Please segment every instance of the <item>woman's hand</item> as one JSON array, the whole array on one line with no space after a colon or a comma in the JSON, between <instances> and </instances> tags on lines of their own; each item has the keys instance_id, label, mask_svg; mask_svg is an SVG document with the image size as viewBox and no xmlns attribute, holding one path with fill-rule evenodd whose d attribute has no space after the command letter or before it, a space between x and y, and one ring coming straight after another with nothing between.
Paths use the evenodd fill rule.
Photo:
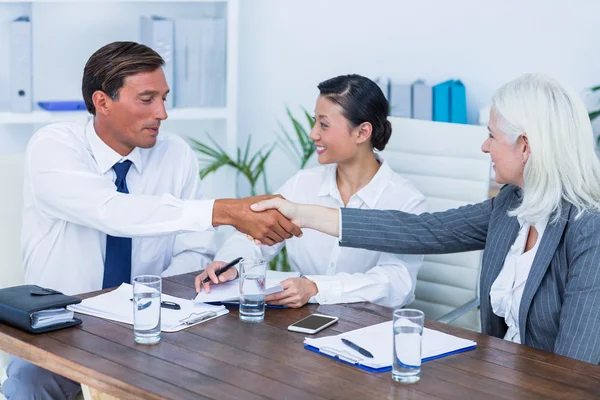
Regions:
<instances>
[{"instance_id":1,"label":"woman's hand","mask_svg":"<svg viewBox=\"0 0 600 400\"><path fill-rule=\"evenodd\" d=\"M273 198L268 200L264 200L251 205L251 209L256 212L260 212L271 209L274 209L278 211L287 218L295 225L300 228L303 228L302 221L300 217L301 212L300 205L289 201L283 198Z\"/></svg>"},{"instance_id":2,"label":"woman's hand","mask_svg":"<svg viewBox=\"0 0 600 400\"><path fill-rule=\"evenodd\" d=\"M310 298L318 293L318 288L314 282L305 278L288 278L281 282L281 286L283 287L283 291L272 294L265 297L266 302L271 305L278 305L287 306L293 308L298 308L307 303Z\"/></svg>"},{"instance_id":3,"label":"woman's hand","mask_svg":"<svg viewBox=\"0 0 600 400\"><path fill-rule=\"evenodd\" d=\"M238 271L234 266L218 276L217 276L215 272L219 270L228 263L221 261L213 261L208 265L204 271L195 278L195 284L196 292L199 293L203 289L208 293L210 293L210 285L222 283L236 279L238 275ZM201 282L208 276L210 279L210 281L203 283Z\"/></svg>"}]
</instances>

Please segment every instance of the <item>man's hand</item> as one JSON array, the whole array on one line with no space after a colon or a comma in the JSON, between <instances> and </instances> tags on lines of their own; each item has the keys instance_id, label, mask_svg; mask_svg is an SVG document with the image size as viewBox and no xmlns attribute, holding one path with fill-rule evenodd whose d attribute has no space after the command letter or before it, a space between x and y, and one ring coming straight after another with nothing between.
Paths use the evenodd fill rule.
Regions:
<instances>
[{"instance_id":1,"label":"man's hand","mask_svg":"<svg viewBox=\"0 0 600 400\"><path fill-rule=\"evenodd\" d=\"M218 261L213 261L208 265L204 271L195 278L195 284L196 292L199 293L203 289L208 293L210 293L210 285L222 283L233 280L237 278L238 273L237 269L233 267L229 269L220 275L216 277L216 272L227 264L226 262ZM210 281L205 283L201 283L207 276L210 277Z\"/></svg>"},{"instance_id":2,"label":"man's hand","mask_svg":"<svg viewBox=\"0 0 600 400\"><path fill-rule=\"evenodd\" d=\"M299 227L295 225L291 222L278 211L274 210L269 210L262 212L255 212L250 209L251 204L281 196L267 195L263 195L239 199L223 199L215 200L213 211L213 226L226 225L232 225L239 231L249 235L258 240L262 243L270 246L295 236L300 237L302 233Z\"/></svg>"},{"instance_id":3,"label":"man's hand","mask_svg":"<svg viewBox=\"0 0 600 400\"><path fill-rule=\"evenodd\" d=\"M281 284L284 290L280 292L269 295L265 297L265 301L269 304L274 305L282 305L297 309L307 303L310 298L318 293L318 288L314 282L305 278L289 278L281 282Z\"/></svg>"}]
</instances>

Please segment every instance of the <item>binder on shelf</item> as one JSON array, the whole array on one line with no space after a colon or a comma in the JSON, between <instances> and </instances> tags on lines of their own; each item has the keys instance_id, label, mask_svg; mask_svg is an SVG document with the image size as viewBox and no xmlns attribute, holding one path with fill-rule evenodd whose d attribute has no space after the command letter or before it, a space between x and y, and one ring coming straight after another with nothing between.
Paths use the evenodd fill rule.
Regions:
<instances>
[{"instance_id":1,"label":"binder on shelf","mask_svg":"<svg viewBox=\"0 0 600 400\"><path fill-rule=\"evenodd\" d=\"M181 108L190 107L200 107L200 55L201 45L200 36L197 31L198 19L177 19L175 22L175 34L174 39L175 43L174 66L174 87L173 94L175 107Z\"/></svg>"},{"instance_id":2,"label":"binder on shelf","mask_svg":"<svg viewBox=\"0 0 600 400\"><path fill-rule=\"evenodd\" d=\"M467 113L466 96L466 92L464 84L459 80L455 80L452 84L450 92L450 122L454 123L467 124Z\"/></svg>"},{"instance_id":3,"label":"binder on shelf","mask_svg":"<svg viewBox=\"0 0 600 400\"><path fill-rule=\"evenodd\" d=\"M453 81L449 80L433 86L433 120L441 122L450 122L450 92Z\"/></svg>"},{"instance_id":4,"label":"binder on shelf","mask_svg":"<svg viewBox=\"0 0 600 400\"><path fill-rule=\"evenodd\" d=\"M304 346L307 349L358 367L371 372L384 372L392 369L393 357L393 322L389 321L337 335L318 338L305 337ZM426 328L424 328L422 339L421 361L424 362L475 349L476 342ZM372 353L373 358L368 358L343 344L340 338L345 338Z\"/></svg>"},{"instance_id":5,"label":"binder on shelf","mask_svg":"<svg viewBox=\"0 0 600 400\"><path fill-rule=\"evenodd\" d=\"M433 113L432 87L428 85L422 80L417 80L411 85L412 99L412 119L427 120L431 121L433 118L432 111Z\"/></svg>"},{"instance_id":6,"label":"binder on shelf","mask_svg":"<svg viewBox=\"0 0 600 400\"><path fill-rule=\"evenodd\" d=\"M10 106L12 112L24 113L28 113L32 111L33 98L32 95L32 45L31 22L28 16L22 16L11 22L10 33Z\"/></svg>"},{"instance_id":7,"label":"binder on shelf","mask_svg":"<svg viewBox=\"0 0 600 400\"><path fill-rule=\"evenodd\" d=\"M167 83L170 88L173 88L174 78L174 27L173 20L157 16L142 16L140 24L141 43L153 49L163 58L165 63L163 68ZM165 103L166 108L173 108L173 89L170 92Z\"/></svg>"},{"instance_id":8,"label":"binder on shelf","mask_svg":"<svg viewBox=\"0 0 600 400\"><path fill-rule=\"evenodd\" d=\"M464 84L459 80L448 80L433 87L433 121L467 124L466 92Z\"/></svg>"},{"instance_id":9,"label":"binder on shelf","mask_svg":"<svg viewBox=\"0 0 600 400\"><path fill-rule=\"evenodd\" d=\"M200 38L200 48L199 85L200 107L224 107L226 104L226 24L225 18L202 18L198 20L196 31Z\"/></svg>"},{"instance_id":10,"label":"binder on shelf","mask_svg":"<svg viewBox=\"0 0 600 400\"><path fill-rule=\"evenodd\" d=\"M390 115L396 117L411 118L412 112L412 104L411 85L407 84L391 84L390 87L389 97L390 109Z\"/></svg>"}]
</instances>

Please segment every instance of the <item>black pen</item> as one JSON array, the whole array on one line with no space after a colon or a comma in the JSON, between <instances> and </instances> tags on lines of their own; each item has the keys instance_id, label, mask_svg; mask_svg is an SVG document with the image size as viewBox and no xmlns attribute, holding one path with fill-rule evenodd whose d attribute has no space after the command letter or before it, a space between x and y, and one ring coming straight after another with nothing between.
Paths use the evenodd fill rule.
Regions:
<instances>
[{"instance_id":1,"label":"black pen","mask_svg":"<svg viewBox=\"0 0 600 400\"><path fill-rule=\"evenodd\" d=\"M341 339L344 344L357 351L362 355L369 358L374 358L374 357L370 352L347 339L343 338L341 338Z\"/></svg>"},{"instance_id":2,"label":"black pen","mask_svg":"<svg viewBox=\"0 0 600 400\"><path fill-rule=\"evenodd\" d=\"M178 304L173 302L167 301L161 301L161 307L164 308L176 310L180 310L181 308L182 307ZM152 302L148 302L143 304L138 304L138 310L142 310L150 306ZM129 298L131 299L129 300L133 302L133 298Z\"/></svg>"},{"instance_id":3,"label":"black pen","mask_svg":"<svg viewBox=\"0 0 600 400\"><path fill-rule=\"evenodd\" d=\"M241 261L244 257L238 257L224 266L225 267L223 267L214 273L217 277L231 268ZM202 283L206 283L212 280L211 279L208 275L202 282Z\"/></svg>"}]
</instances>

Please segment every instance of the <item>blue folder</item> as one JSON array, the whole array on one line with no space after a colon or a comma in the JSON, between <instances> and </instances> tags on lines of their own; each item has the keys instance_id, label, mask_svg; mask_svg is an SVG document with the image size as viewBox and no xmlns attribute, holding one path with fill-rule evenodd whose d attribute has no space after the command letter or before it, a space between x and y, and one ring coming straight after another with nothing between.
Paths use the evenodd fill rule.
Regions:
<instances>
[{"instance_id":1,"label":"blue folder","mask_svg":"<svg viewBox=\"0 0 600 400\"><path fill-rule=\"evenodd\" d=\"M304 344L304 347L309 350L320 354L330 358L334 359L370 372L380 373L390 371L392 370L392 365L388 366L379 368L374 368L357 363L350 362L338 357L323 353L317 348L309 345ZM436 359L442 358L454 354L456 354L476 349L476 345L467 347L454 351L421 359L422 363ZM392 349L389 350L392 351Z\"/></svg>"},{"instance_id":2,"label":"blue folder","mask_svg":"<svg viewBox=\"0 0 600 400\"><path fill-rule=\"evenodd\" d=\"M304 347L309 350L346 363L370 372L383 372L392 370L393 335L392 320L340 334L318 338L306 337ZM424 328L421 345L422 349L421 362L424 362L475 349L476 343L470 340L454 336L440 331ZM353 348L347 348L340 339L346 338L359 346L364 345L372 354L373 358L367 358L361 355ZM418 368L418 366L403 366L407 368Z\"/></svg>"}]
</instances>

